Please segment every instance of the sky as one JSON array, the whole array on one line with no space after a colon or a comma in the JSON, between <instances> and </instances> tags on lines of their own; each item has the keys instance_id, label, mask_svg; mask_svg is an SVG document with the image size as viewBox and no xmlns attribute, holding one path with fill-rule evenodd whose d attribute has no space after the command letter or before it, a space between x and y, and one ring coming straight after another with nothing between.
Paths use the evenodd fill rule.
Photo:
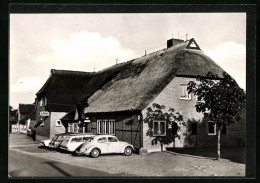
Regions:
<instances>
[{"instance_id":1,"label":"sky","mask_svg":"<svg viewBox=\"0 0 260 183\"><path fill-rule=\"evenodd\" d=\"M10 23L9 82L9 104L17 109L19 103L33 103L37 92L49 77L51 69L71 70L91 72L101 70L112 65L130 60L144 55L146 49L148 53L161 49L166 48L166 43L168 39L177 38L186 40L186 33L188 39L194 38L204 53L210 57L236 80L242 89L246 89L246 13L158 13L150 14L135 13L131 14L10 14Z\"/></svg>"}]
</instances>

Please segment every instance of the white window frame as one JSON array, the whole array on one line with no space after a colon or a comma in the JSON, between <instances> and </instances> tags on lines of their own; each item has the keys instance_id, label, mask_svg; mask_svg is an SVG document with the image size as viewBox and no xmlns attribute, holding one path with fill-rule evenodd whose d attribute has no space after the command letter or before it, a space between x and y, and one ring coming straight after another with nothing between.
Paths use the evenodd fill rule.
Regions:
<instances>
[{"instance_id":1,"label":"white window frame","mask_svg":"<svg viewBox=\"0 0 260 183\"><path fill-rule=\"evenodd\" d=\"M97 134L101 134L102 133L101 130L102 120L101 119L97 119Z\"/></svg>"},{"instance_id":2,"label":"white window frame","mask_svg":"<svg viewBox=\"0 0 260 183\"><path fill-rule=\"evenodd\" d=\"M62 126L61 120L56 120L56 127L61 127ZM58 123L58 122L60 122ZM59 124L60 123L60 124Z\"/></svg>"},{"instance_id":3,"label":"white window frame","mask_svg":"<svg viewBox=\"0 0 260 183\"><path fill-rule=\"evenodd\" d=\"M153 136L166 136L166 121L153 121ZM158 124L158 128L160 133L160 125L161 123L165 123L164 128L164 134L161 134L161 133L157 135L157 134L154 133L154 123L157 122Z\"/></svg>"},{"instance_id":4,"label":"white window frame","mask_svg":"<svg viewBox=\"0 0 260 183\"><path fill-rule=\"evenodd\" d=\"M74 129L74 133L79 133L79 124L77 123L73 123Z\"/></svg>"},{"instance_id":5,"label":"white window frame","mask_svg":"<svg viewBox=\"0 0 260 183\"><path fill-rule=\"evenodd\" d=\"M107 127L108 119L103 119L102 124L103 129L102 130L102 134L108 134L107 131Z\"/></svg>"},{"instance_id":6,"label":"white window frame","mask_svg":"<svg viewBox=\"0 0 260 183\"><path fill-rule=\"evenodd\" d=\"M208 135L216 135L216 123L215 123L212 121L208 121ZM214 133L209 133L209 123L213 123L214 125Z\"/></svg>"},{"instance_id":7,"label":"white window frame","mask_svg":"<svg viewBox=\"0 0 260 183\"><path fill-rule=\"evenodd\" d=\"M68 123L68 132L72 132L72 125L73 127L72 123Z\"/></svg>"},{"instance_id":8,"label":"white window frame","mask_svg":"<svg viewBox=\"0 0 260 183\"><path fill-rule=\"evenodd\" d=\"M47 99L48 98L44 97L44 106L48 105L47 104Z\"/></svg>"},{"instance_id":9,"label":"white window frame","mask_svg":"<svg viewBox=\"0 0 260 183\"><path fill-rule=\"evenodd\" d=\"M109 119L109 134L111 135L115 135L115 120L113 119ZM111 133L111 126L113 123L113 128Z\"/></svg>"},{"instance_id":10,"label":"white window frame","mask_svg":"<svg viewBox=\"0 0 260 183\"><path fill-rule=\"evenodd\" d=\"M40 99L39 104L40 108L42 105L42 99Z\"/></svg>"},{"instance_id":11,"label":"white window frame","mask_svg":"<svg viewBox=\"0 0 260 183\"><path fill-rule=\"evenodd\" d=\"M189 97L183 97L181 96L182 94L182 86L186 86L187 88L188 84L184 83L180 83L180 90L181 88L180 92L180 99L185 100L191 100L191 92L189 95L188 91L186 91L188 96ZM186 88L186 90L187 90L187 89Z\"/></svg>"}]
</instances>

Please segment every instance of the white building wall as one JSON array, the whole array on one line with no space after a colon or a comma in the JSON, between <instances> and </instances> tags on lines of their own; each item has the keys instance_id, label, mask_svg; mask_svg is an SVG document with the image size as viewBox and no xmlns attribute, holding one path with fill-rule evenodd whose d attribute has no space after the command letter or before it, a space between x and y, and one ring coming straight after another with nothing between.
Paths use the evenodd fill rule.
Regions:
<instances>
[{"instance_id":1,"label":"white building wall","mask_svg":"<svg viewBox=\"0 0 260 183\"><path fill-rule=\"evenodd\" d=\"M59 120L67 114L66 112L51 112L50 127L50 138L54 137L56 135L54 134L65 133L65 129L66 130L64 126L63 125L59 126L56 126L56 121Z\"/></svg>"}]
</instances>

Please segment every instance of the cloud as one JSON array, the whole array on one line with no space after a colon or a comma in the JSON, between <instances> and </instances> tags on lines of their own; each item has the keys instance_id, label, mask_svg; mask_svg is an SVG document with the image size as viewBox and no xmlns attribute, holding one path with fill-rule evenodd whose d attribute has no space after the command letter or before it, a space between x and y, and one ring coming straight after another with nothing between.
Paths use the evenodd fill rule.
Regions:
<instances>
[{"instance_id":1,"label":"cloud","mask_svg":"<svg viewBox=\"0 0 260 183\"><path fill-rule=\"evenodd\" d=\"M22 77L17 80L14 84L10 84L10 92L13 93L25 93L34 92L34 94L41 88L45 81L41 79L38 77L30 76L26 76L28 77Z\"/></svg>"},{"instance_id":2,"label":"cloud","mask_svg":"<svg viewBox=\"0 0 260 183\"><path fill-rule=\"evenodd\" d=\"M205 50L205 53L210 57L227 72L232 76L243 89L246 89L246 49L244 45L245 44L239 44L235 42L231 41L227 42L225 42L217 45L211 50Z\"/></svg>"},{"instance_id":3,"label":"cloud","mask_svg":"<svg viewBox=\"0 0 260 183\"><path fill-rule=\"evenodd\" d=\"M70 35L67 40L52 40L49 45L52 51L50 54L44 55L39 55L33 59L35 63L36 62L43 64L51 64L55 66L55 68L60 69L76 70L93 71L93 68L100 69L110 66L116 63L116 59L119 58L122 60L128 56L133 54L133 51L128 49L124 49L120 47L120 42L116 39L112 37L103 37L98 33L93 33L86 31L81 32Z\"/></svg>"}]
</instances>

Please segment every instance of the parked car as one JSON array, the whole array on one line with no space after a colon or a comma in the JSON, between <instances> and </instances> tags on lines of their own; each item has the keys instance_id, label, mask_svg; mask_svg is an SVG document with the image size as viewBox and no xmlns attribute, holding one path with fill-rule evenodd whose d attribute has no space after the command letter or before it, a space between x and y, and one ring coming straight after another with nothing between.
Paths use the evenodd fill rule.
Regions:
<instances>
[{"instance_id":1,"label":"parked car","mask_svg":"<svg viewBox=\"0 0 260 183\"><path fill-rule=\"evenodd\" d=\"M70 133L66 133L56 134L55 137L50 141L52 142L50 142L48 147L51 149L58 149L60 145L65 137L70 135L75 133L72 133L68 132Z\"/></svg>"},{"instance_id":2,"label":"parked car","mask_svg":"<svg viewBox=\"0 0 260 183\"><path fill-rule=\"evenodd\" d=\"M62 150L69 151L69 152L73 152L82 144L87 140L88 140L92 137L94 137L94 135L90 134L72 134L67 136L63 139L62 143L61 143L59 148Z\"/></svg>"},{"instance_id":3,"label":"parked car","mask_svg":"<svg viewBox=\"0 0 260 183\"><path fill-rule=\"evenodd\" d=\"M121 153L127 156L130 156L133 152L134 146L126 142L120 141L119 142L118 138L112 135L98 135L92 138L91 138L82 145L80 149L76 151L76 154L81 155L89 155L94 158L96 158L101 154L108 154Z\"/></svg>"},{"instance_id":4,"label":"parked car","mask_svg":"<svg viewBox=\"0 0 260 183\"><path fill-rule=\"evenodd\" d=\"M40 142L40 146L43 147L48 147L50 142L51 142L52 139L47 139L45 140L41 140Z\"/></svg>"}]
</instances>

